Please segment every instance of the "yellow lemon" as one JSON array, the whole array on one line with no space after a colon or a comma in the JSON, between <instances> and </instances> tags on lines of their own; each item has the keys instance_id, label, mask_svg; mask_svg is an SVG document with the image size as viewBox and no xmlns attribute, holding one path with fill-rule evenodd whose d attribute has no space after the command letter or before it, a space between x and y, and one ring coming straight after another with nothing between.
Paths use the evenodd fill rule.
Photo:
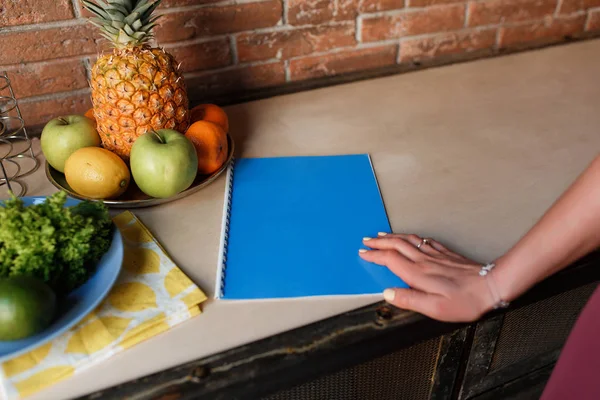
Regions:
<instances>
[{"instance_id":1,"label":"yellow lemon","mask_svg":"<svg viewBox=\"0 0 600 400\"><path fill-rule=\"evenodd\" d=\"M98 147L84 147L74 152L67 160L65 164L65 177L68 183L74 191L81 195L91 198L98 199L110 199L120 196L128 188L131 178L130 172L124 161L117 155L108 150Z\"/></svg>"}]
</instances>

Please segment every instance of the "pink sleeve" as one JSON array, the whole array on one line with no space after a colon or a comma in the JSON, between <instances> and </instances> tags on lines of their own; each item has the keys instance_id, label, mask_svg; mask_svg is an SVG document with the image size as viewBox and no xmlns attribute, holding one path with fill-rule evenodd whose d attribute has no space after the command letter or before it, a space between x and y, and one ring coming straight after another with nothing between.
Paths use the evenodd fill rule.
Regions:
<instances>
[{"instance_id":1,"label":"pink sleeve","mask_svg":"<svg viewBox=\"0 0 600 400\"><path fill-rule=\"evenodd\" d=\"M576 399L580 400L593 399L600 399L600 289L597 288L588 301L568 337L553 371L544 390L541 400L553 400Z\"/></svg>"}]
</instances>

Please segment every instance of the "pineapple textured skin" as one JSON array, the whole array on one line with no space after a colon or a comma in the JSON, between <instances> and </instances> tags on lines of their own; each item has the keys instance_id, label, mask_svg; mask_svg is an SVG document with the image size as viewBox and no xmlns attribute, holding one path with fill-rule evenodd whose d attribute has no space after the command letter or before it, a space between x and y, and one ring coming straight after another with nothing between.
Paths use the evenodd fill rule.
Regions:
<instances>
[{"instance_id":1,"label":"pineapple textured skin","mask_svg":"<svg viewBox=\"0 0 600 400\"><path fill-rule=\"evenodd\" d=\"M103 147L117 154L128 161L131 147L136 138L149 131L167 128L184 133L189 126L189 103L184 81L178 69L177 63L173 56L158 47L141 46L137 45L113 49L112 53L100 56L91 69L91 90L94 116L97 122L97 129L102 141Z\"/></svg>"}]
</instances>

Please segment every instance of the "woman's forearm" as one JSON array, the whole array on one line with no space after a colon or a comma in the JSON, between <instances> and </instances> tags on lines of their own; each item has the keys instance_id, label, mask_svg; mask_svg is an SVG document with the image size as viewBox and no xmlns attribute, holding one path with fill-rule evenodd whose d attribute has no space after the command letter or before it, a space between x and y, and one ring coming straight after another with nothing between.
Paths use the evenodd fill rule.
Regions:
<instances>
[{"instance_id":1,"label":"woman's forearm","mask_svg":"<svg viewBox=\"0 0 600 400\"><path fill-rule=\"evenodd\" d=\"M531 229L504 255L496 261L496 267L493 272L500 294L507 302L517 297L541 280L567 266L574 261L600 246L600 156L598 156Z\"/></svg>"}]
</instances>

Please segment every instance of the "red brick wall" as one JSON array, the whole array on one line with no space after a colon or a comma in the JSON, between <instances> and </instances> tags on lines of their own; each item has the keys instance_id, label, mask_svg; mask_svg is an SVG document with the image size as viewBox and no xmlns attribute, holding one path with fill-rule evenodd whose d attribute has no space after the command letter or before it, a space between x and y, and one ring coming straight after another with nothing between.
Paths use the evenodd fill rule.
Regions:
<instances>
[{"instance_id":1,"label":"red brick wall","mask_svg":"<svg viewBox=\"0 0 600 400\"><path fill-rule=\"evenodd\" d=\"M560 40L565 36L600 30L600 0L281 0L164 0L159 10L163 16L155 32L157 41L181 62L191 97L210 101L211 97L300 81L486 49L502 49L530 42L551 42ZM77 0L12 0L0 2L0 70L8 70L28 125L38 125L61 113L84 113L90 106L87 71L98 52L107 49L107 44L85 20L87 14Z\"/></svg>"}]
</instances>

